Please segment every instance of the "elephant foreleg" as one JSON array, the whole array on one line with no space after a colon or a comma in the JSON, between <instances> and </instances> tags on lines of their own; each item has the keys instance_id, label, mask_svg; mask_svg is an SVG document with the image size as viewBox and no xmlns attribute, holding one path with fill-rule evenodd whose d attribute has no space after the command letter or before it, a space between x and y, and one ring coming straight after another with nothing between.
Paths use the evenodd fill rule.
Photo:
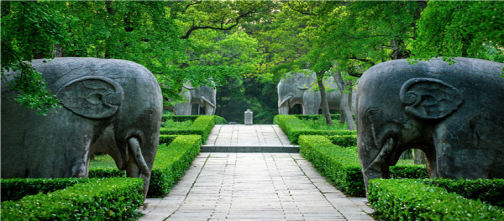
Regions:
<instances>
[{"instance_id":1,"label":"elephant foreleg","mask_svg":"<svg viewBox=\"0 0 504 221\"><path fill-rule=\"evenodd\" d=\"M146 163L141 151L140 143L137 138L131 136L128 141L129 150L131 154L130 157L130 161L127 166L126 172L128 177L138 177L143 179L144 181L143 192L144 190L144 199L146 197L150 181L151 173L147 164Z\"/></svg>"}]
</instances>

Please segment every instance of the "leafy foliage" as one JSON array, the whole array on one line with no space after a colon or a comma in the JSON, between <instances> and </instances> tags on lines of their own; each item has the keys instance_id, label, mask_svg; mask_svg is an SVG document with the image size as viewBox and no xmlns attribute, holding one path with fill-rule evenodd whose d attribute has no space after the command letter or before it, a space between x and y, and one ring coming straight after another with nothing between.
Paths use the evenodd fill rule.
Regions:
<instances>
[{"instance_id":1,"label":"leafy foliage","mask_svg":"<svg viewBox=\"0 0 504 221\"><path fill-rule=\"evenodd\" d=\"M188 169L195 157L199 154L201 142L201 136L190 135L184 136L181 135L176 138L168 145L163 144L159 146L158 150L152 171L151 180L148 192L148 197L164 197L183 175L186 169Z\"/></svg>"},{"instance_id":2,"label":"leafy foliage","mask_svg":"<svg viewBox=\"0 0 504 221\"><path fill-rule=\"evenodd\" d=\"M8 200L12 201L16 201L28 195L35 195L41 193L45 194L69 187L78 183L82 183L89 182L89 179L73 178L67 178L47 179L39 178L35 179L13 178L7 179L1 179L1 198L2 202Z\"/></svg>"},{"instance_id":3,"label":"leafy foliage","mask_svg":"<svg viewBox=\"0 0 504 221\"><path fill-rule=\"evenodd\" d=\"M376 209L376 213L381 219L390 220L472 220L476 219L481 220L500 220L504 218L504 211L502 208L488 205L479 201L468 199L454 193L450 193L443 188L425 184L423 180L393 179L374 179L369 181L369 188L368 199L372 207ZM453 183L458 181L449 181Z\"/></svg>"},{"instance_id":4,"label":"leafy foliage","mask_svg":"<svg viewBox=\"0 0 504 221\"><path fill-rule=\"evenodd\" d=\"M329 136L334 135L356 135L356 131L349 131L345 129L337 130L321 130L313 129L303 121L295 116L291 115L276 115L274 121L278 122L279 126L288 137L292 144L298 144L298 137L301 135L325 135Z\"/></svg>"},{"instance_id":5,"label":"leafy foliage","mask_svg":"<svg viewBox=\"0 0 504 221\"><path fill-rule=\"evenodd\" d=\"M449 60L454 57L467 57L478 58L500 62L504 62L504 51L502 47L504 44L504 20L501 15L504 11L504 4L496 1L465 1L461 2L453 1L429 1L426 8L422 12L421 17L418 21L417 39L413 42L412 51L417 59L427 60L434 57L445 56L444 59Z\"/></svg>"},{"instance_id":6,"label":"leafy foliage","mask_svg":"<svg viewBox=\"0 0 504 221\"><path fill-rule=\"evenodd\" d=\"M108 179L92 179L87 182L76 184L70 187L47 194L30 195L25 197L18 201L7 201L2 203L2 211L1 216L2 220L68 220L87 219L92 216L95 219L126 219L130 217L134 217L137 208L143 201L143 193L142 188L143 180L138 178L110 178Z\"/></svg>"}]
</instances>

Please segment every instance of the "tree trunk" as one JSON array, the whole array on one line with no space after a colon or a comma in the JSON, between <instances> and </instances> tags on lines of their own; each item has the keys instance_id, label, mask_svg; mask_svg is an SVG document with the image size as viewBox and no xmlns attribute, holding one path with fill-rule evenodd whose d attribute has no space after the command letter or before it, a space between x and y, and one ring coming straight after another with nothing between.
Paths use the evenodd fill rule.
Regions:
<instances>
[{"instance_id":1,"label":"tree trunk","mask_svg":"<svg viewBox=\"0 0 504 221\"><path fill-rule=\"evenodd\" d=\"M414 149L414 164L426 164L426 160L425 153L419 149Z\"/></svg>"},{"instance_id":2,"label":"tree trunk","mask_svg":"<svg viewBox=\"0 0 504 221\"><path fill-rule=\"evenodd\" d=\"M347 129L350 130L356 130L355 122L354 121L350 107L349 103L351 102L351 94L347 93L345 94L344 92L346 88L345 83L342 78L340 73L339 71L337 72L332 74L334 81L337 85L342 95L342 96L340 104L340 112L341 116L347 124Z\"/></svg>"},{"instance_id":3,"label":"tree trunk","mask_svg":"<svg viewBox=\"0 0 504 221\"><path fill-rule=\"evenodd\" d=\"M322 113L323 115L326 119L326 124L329 125L333 125L333 123L330 114L328 105L327 98L325 90L325 87L323 83L324 71L320 71L316 73L317 77L317 82L320 89L321 99L321 103Z\"/></svg>"}]
</instances>

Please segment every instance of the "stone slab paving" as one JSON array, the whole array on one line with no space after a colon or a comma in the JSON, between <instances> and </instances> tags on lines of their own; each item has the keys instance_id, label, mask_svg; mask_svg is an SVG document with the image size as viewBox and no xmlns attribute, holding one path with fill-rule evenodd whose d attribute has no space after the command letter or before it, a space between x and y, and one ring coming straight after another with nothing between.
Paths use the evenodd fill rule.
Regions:
<instances>
[{"instance_id":1,"label":"stone slab paving","mask_svg":"<svg viewBox=\"0 0 504 221\"><path fill-rule=\"evenodd\" d=\"M283 132L278 125L243 125L237 124L235 125L215 125L208 138L205 145L202 145L201 150L203 152L271 152L296 153L300 151L298 145L291 145L289 139Z\"/></svg>"},{"instance_id":2,"label":"stone slab paving","mask_svg":"<svg viewBox=\"0 0 504 221\"><path fill-rule=\"evenodd\" d=\"M297 220L374 220L367 214L374 211L363 203L366 198L349 198L336 189L321 177L309 162L296 153L200 153L184 176L165 198L159 199L146 199L147 206L142 209L144 216L140 218L141 221L156 220Z\"/></svg>"}]
</instances>

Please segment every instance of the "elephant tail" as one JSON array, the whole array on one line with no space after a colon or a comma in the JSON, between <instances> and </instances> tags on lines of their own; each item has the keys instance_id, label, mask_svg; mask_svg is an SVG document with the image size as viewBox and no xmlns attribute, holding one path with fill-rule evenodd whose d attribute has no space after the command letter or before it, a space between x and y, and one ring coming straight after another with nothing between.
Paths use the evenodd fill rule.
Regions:
<instances>
[{"instance_id":1,"label":"elephant tail","mask_svg":"<svg viewBox=\"0 0 504 221\"><path fill-rule=\"evenodd\" d=\"M284 103L288 102L289 100L293 98L293 95L292 94L288 94L283 100L278 103L278 107L280 107L284 105Z\"/></svg>"},{"instance_id":2,"label":"elephant tail","mask_svg":"<svg viewBox=\"0 0 504 221\"><path fill-rule=\"evenodd\" d=\"M204 96L200 96L200 98L206 102L214 108L216 108L216 105L209 100Z\"/></svg>"}]
</instances>

